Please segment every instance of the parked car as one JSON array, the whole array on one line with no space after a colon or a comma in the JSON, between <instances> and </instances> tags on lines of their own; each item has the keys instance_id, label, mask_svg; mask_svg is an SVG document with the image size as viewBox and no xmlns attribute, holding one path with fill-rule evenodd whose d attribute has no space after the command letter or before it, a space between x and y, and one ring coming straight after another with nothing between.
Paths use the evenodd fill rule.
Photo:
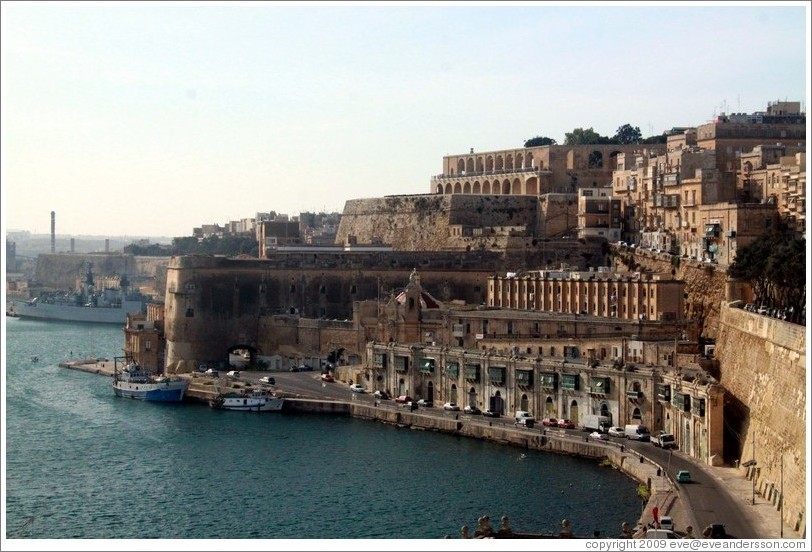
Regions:
<instances>
[{"instance_id":1,"label":"parked car","mask_svg":"<svg viewBox=\"0 0 812 552\"><path fill-rule=\"evenodd\" d=\"M608 434L603 433L596 431L595 431L591 433L590 432L589 437L596 440L608 440L609 437Z\"/></svg>"},{"instance_id":2,"label":"parked car","mask_svg":"<svg viewBox=\"0 0 812 552\"><path fill-rule=\"evenodd\" d=\"M350 387L351 391L355 393L364 393L365 389L363 385L359 384L351 384Z\"/></svg>"},{"instance_id":3,"label":"parked car","mask_svg":"<svg viewBox=\"0 0 812 552\"><path fill-rule=\"evenodd\" d=\"M679 483L689 483L691 482L691 478L690 473L688 470L679 470L676 476L676 481Z\"/></svg>"},{"instance_id":4,"label":"parked car","mask_svg":"<svg viewBox=\"0 0 812 552\"><path fill-rule=\"evenodd\" d=\"M298 367L300 372L301 370L302 372L306 371L312 371L313 369L312 367L304 364L303 364Z\"/></svg>"},{"instance_id":5,"label":"parked car","mask_svg":"<svg viewBox=\"0 0 812 552\"><path fill-rule=\"evenodd\" d=\"M501 413L493 411L489 409L488 409L483 412L483 416L488 417L497 418L501 417Z\"/></svg>"},{"instance_id":6,"label":"parked car","mask_svg":"<svg viewBox=\"0 0 812 552\"><path fill-rule=\"evenodd\" d=\"M417 401L418 406L427 407L432 407L433 405L433 401L430 401L425 399L421 399Z\"/></svg>"},{"instance_id":7,"label":"parked car","mask_svg":"<svg viewBox=\"0 0 812 552\"><path fill-rule=\"evenodd\" d=\"M443 405L443 409L445 410L452 411L458 411L460 410L459 406L455 403L451 402L448 402Z\"/></svg>"},{"instance_id":8,"label":"parked car","mask_svg":"<svg viewBox=\"0 0 812 552\"><path fill-rule=\"evenodd\" d=\"M531 428L535 425L535 417L527 411L520 410L515 412L515 425L522 425Z\"/></svg>"},{"instance_id":9,"label":"parked car","mask_svg":"<svg viewBox=\"0 0 812 552\"><path fill-rule=\"evenodd\" d=\"M714 523L706 527L706 528L703 532L703 536L707 535L708 538L728 538L729 535L727 533L724 525L720 523Z\"/></svg>"},{"instance_id":10,"label":"parked car","mask_svg":"<svg viewBox=\"0 0 812 552\"><path fill-rule=\"evenodd\" d=\"M650 442L656 447L660 447L664 449L677 449L677 444L673 435L665 432L660 432L660 433L650 438Z\"/></svg>"},{"instance_id":11,"label":"parked car","mask_svg":"<svg viewBox=\"0 0 812 552\"><path fill-rule=\"evenodd\" d=\"M463 408L464 413L469 414L478 415L482 414L482 412L478 407L470 405L468 405Z\"/></svg>"},{"instance_id":12,"label":"parked car","mask_svg":"<svg viewBox=\"0 0 812 552\"><path fill-rule=\"evenodd\" d=\"M408 403L412 401L411 397L407 395L399 395L395 400L396 403L404 403L402 404Z\"/></svg>"},{"instance_id":13,"label":"parked car","mask_svg":"<svg viewBox=\"0 0 812 552\"><path fill-rule=\"evenodd\" d=\"M374 392L374 397L378 399L386 400L390 399L390 397L386 391L383 391L379 390Z\"/></svg>"},{"instance_id":14,"label":"parked car","mask_svg":"<svg viewBox=\"0 0 812 552\"><path fill-rule=\"evenodd\" d=\"M205 373L208 375L212 376L210 377L218 378L219 376L219 371L211 368L208 368Z\"/></svg>"},{"instance_id":15,"label":"parked car","mask_svg":"<svg viewBox=\"0 0 812 552\"><path fill-rule=\"evenodd\" d=\"M235 378L235 379L240 377L240 371L236 370L230 370L232 371L228 371L226 375L231 378Z\"/></svg>"},{"instance_id":16,"label":"parked car","mask_svg":"<svg viewBox=\"0 0 812 552\"><path fill-rule=\"evenodd\" d=\"M321 380L327 382L335 382L335 379L333 375L329 374L322 374L321 376Z\"/></svg>"},{"instance_id":17,"label":"parked car","mask_svg":"<svg viewBox=\"0 0 812 552\"><path fill-rule=\"evenodd\" d=\"M575 423L568 419L559 419L558 422L558 426L559 428L570 429L575 429Z\"/></svg>"},{"instance_id":18,"label":"parked car","mask_svg":"<svg viewBox=\"0 0 812 552\"><path fill-rule=\"evenodd\" d=\"M266 383L271 385L275 385L275 378L270 376L263 376L265 377L261 377L259 381L262 383Z\"/></svg>"},{"instance_id":19,"label":"parked car","mask_svg":"<svg viewBox=\"0 0 812 552\"><path fill-rule=\"evenodd\" d=\"M299 372L300 370L298 366L291 366L289 369L290 372Z\"/></svg>"},{"instance_id":20,"label":"parked car","mask_svg":"<svg viewBox=\"0 0 812 552\"><path fill-rule=\"evenodd\" d=\"M546 418L542 421L542 425L548 427L558 427L558 419L556 418Z\"/></svg>"},{"instance_id":21,"label":"parked car","mask_svg":"<svg viewBox=\"0 0 812 552\"><path fill-rule=\"evenodd\" d=\"M615 426L614 427L610 427L608 430L608 435L611 436L616 437L625 438L625 432L623 427Z\"/></svg>"},{"instance_id":22,"label":"parked car","mask_svg":"<svg viewBox=\"0 0 812 552\"><path fill-rule=\"evenodd\" d=\"M659 522L660 527L661 529L673 531L674 527L673 518L669 516L661 516Z\"/></svg>"}]
</instances>

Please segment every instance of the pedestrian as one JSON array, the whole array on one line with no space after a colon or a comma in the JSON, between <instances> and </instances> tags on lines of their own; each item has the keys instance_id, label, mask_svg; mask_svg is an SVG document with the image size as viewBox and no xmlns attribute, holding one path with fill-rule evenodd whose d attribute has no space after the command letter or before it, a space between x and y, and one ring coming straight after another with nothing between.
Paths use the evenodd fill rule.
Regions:
<instances>
[{"instance_id":1,"label":"pedestrian","mask_svg":"<svg viewBox=\"0 0 812 552\"><path fill-rule=\"evenodd\" d=\"M693 527L689 524L686 528L685 534L683 538L686 539L693 539L697 538L693 535Z\"/></svg>"},{"instance_id":2,"label":"pedestrian","mask_svg":"<svg viewBox=\"0 0 812 552\"><path fill-rule=\"evenodd\" d=\"M461 538L465 539L469 539L470 537L469 533L469 529L467 525L463 525L461 528Z\"/></svg>"}]
</instances>

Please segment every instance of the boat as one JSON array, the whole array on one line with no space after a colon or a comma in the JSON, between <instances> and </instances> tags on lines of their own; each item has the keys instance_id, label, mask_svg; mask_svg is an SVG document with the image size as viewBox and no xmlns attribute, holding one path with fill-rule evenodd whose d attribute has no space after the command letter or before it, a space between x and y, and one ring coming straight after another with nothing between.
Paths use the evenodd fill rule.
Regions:
<instances>
[{"instance_id":1,"label":"boat","mask_svg":"<svg viewBox=\"0 0 812 552\"><path fill-rule=\"evenodd\" d=\"M129 363L120 371L114 370L113 387L116 396L147 401L164 402L178 402L182 401L189 384L184 380L172 379L143 369L134 363Z\"/></svg>"},{"instance_id":2,"label":"boat","mask_svg":"<svg viewBox=\"0 0 812 552\"><path fill-rule=\"evenodd\" d=\"M249 411L255 412L274 411L281 411L285 400L276 396L264 390L255 390L253 391L233 392L221 393L209 401L211 407L217 409Z\"/></svg>"},{"instance_id":3,"label":"boat","mask_svg":"<svg viewBox=\"0 0 812 552\"><path fill-rule=\"evenodd\" d=\"M45 292L31 300L11 300L10 312L20 318L76 322L125 324L127 313L144 313L149 297L136 290L131 290L126 274L119 279L119 288L96 289L91 263L89 263L84 282L79 287L79 292L67 291Z\"/></svg>"}]
</instances>

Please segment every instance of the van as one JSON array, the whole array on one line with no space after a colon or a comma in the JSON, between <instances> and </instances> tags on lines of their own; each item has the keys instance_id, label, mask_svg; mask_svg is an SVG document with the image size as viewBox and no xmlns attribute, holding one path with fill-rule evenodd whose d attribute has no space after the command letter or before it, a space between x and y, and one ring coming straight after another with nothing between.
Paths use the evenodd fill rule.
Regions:
<instances>
[{"instance_id":1,"label":"van","mask_svg":"<svg viewBox=\"0 0 812 552\"><path fill-rule=\"evenodd\" d=\"M650 433L648 429L643 425L637 424L630 424L625 426L625 433L627 438L632 440L645 441L649 441L650 437Z\"/></svg>"},{"instance_id":2,"label":"van","mask_svg":"<svg viewBox=\"0 0 812 552\"><path fill-rule=\"evenodd\" d=\"M529 428L533 427L535 423L535 418L527 411L520 410L515 412L515 425L523 425Z\"/></svg>"}]
</instances>

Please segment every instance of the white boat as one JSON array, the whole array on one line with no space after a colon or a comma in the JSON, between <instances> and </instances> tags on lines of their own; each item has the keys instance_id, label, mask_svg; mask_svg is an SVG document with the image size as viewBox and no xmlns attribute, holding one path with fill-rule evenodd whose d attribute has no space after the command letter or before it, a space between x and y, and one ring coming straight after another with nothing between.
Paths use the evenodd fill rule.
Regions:
<instances>
[{"instance_id":1,"label":"white boat","mask_svg":"<svg viewBox=\"0 0 812 552\"><path fill-rule=\"evenodd\" d=\"M261 390L238 392L229 392L221 394L209 401L210 407L218 409L235 410L259 412L268 411L281 411L285 400L275 396L267 391Z\"/></svg>"},{"instance_id":2,"label":"white boat","mask_svg":"<svg viewBox=\"0 0 812 552\"><path fill-rule=\"evenodd\" d=\"M166 402L178 402L182 401L189 382L182 380L173 380L164 376L158 376L152 373L141 369L135 364L131 363L125 366L120 372L116 370L114 374L113 387L116 396L147 401Z\"/></svg>"}]
</instances>

